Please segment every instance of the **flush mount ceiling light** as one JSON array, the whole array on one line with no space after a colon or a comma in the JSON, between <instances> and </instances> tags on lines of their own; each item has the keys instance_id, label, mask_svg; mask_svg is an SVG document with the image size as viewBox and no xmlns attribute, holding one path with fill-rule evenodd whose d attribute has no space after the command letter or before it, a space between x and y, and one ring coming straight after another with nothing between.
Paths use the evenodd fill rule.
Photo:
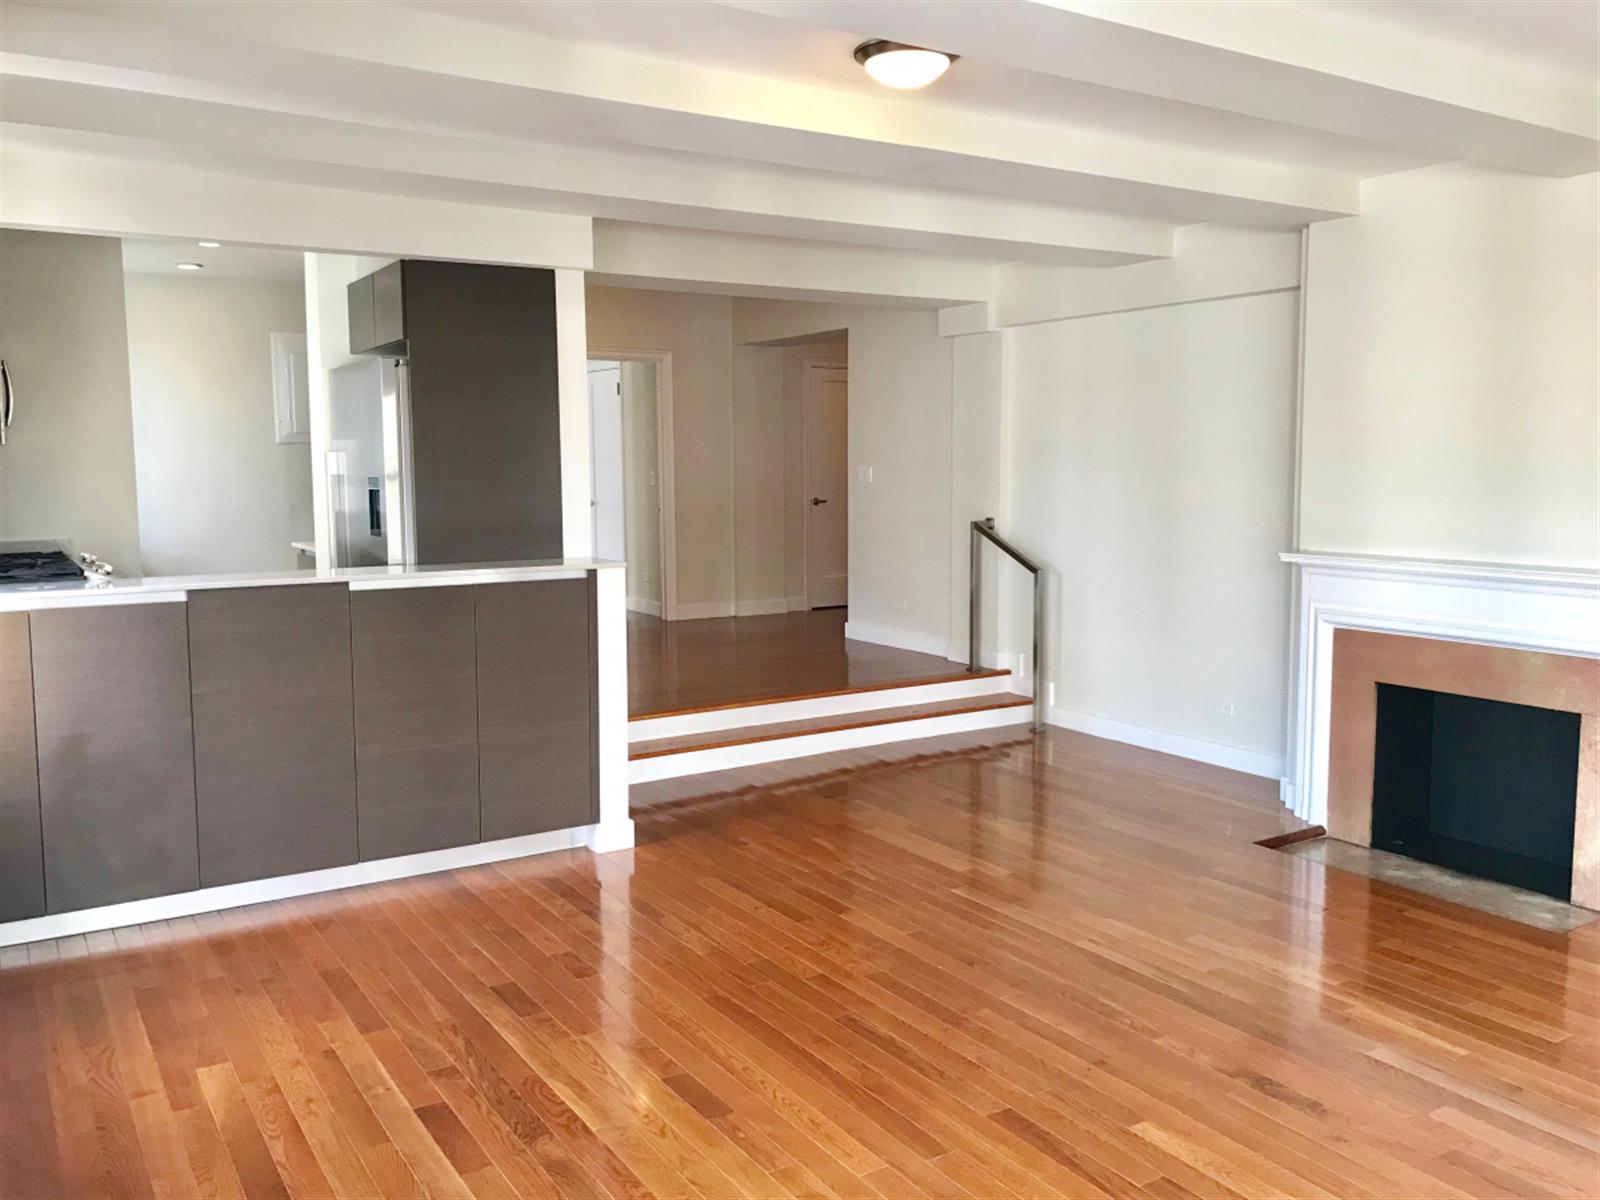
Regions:
<instances>
[{"instance_id":1,"label":"flush mount ceiling light","mask_svg":"<svg viewBox=\"0 0 1600 1200\"><path fill-rule=\"evenodd\" d=\"M879 39L863 43L854 50L854 57L874 80L888 87L904 90L926 86L941 77L958 56L939 51L892 41Z\"/></svg>"},{"instance_id":2,"label":"flush mount ceiling light","mask_svg":"<svg viewBox=\"0 0 1600 1200\"><path fill-rule=\"evenodd\" d=\"M181 262L175 264L176 270L192 272L203 270L204 268L203 264L194 262Z\"/></svg>"}]
</instances>

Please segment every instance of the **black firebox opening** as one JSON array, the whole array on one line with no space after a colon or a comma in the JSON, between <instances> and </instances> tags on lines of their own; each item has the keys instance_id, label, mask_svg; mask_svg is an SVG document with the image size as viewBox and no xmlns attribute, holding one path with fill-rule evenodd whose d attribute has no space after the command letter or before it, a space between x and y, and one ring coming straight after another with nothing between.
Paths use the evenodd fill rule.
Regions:
<instances>
[{"instance_id":1,"label":"black firebox opening","mask_svg":"<svg viewBox=\"0 0 1600 1200\"><path fill-rule=\"evenodd\" d=\"M1372 835L1372 846L1476 876L1510 884L1566 900L1570 900L1580 725L1579 714L1378 683Z\"/></svg>"}]
</instances>

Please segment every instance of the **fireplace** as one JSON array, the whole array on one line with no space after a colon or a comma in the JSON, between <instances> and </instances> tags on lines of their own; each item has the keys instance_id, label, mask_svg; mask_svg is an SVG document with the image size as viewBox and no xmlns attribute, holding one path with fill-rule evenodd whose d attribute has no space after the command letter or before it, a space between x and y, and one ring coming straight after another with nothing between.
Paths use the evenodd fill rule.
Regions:
<instances>
[{"instance_id":1,"label":"fireplace","mask_svg":"<svg viewBox=\"0 0 1600 1200\"><path fill-rule=\"evenodd\" d=\"M1341 842L1392 848L1429 862L1454 854L1444 865L1569 898L1572 904L1600 910L1600 570L1298 552L1282 556L1297 568L1296 737L1284 797L1297 814Z\"/></svg>"},{"instance_id":2,"label":"fireplace","mask_svg":"<svg viewBox=\"0 0 1600 1200\"><path fill-rule=\"evenodd\" d=\"M1371 831L1372 846L1473 875L1569 900L1571 893L1581 714L1388 683L1377 683Z\"/></svg>"}]
</instances>

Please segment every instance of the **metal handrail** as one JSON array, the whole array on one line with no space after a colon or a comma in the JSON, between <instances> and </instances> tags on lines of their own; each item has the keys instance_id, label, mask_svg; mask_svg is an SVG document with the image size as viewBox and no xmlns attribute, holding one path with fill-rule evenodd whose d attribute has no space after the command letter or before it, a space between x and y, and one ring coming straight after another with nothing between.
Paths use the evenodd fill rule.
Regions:
<instances>
[{"instance_id":1,"label":"metal handrail","mask_svg":"<svg viewBox=\"0 0 1600 1200\"><path fill-rule=\"evenodd\" d=\"M981 615L980 611L982 543L987 540L1029 572L1033 581L1032 607L1033 625L1032 663L1034 691L1034 709L1033 732L1041 732L1045 729L1046 691L1042 675L1044 643L1044 574L1042 568L995 532L995 518L971 521L970 547L969 672L980 670Z\"/></svg>"}]
</instances>

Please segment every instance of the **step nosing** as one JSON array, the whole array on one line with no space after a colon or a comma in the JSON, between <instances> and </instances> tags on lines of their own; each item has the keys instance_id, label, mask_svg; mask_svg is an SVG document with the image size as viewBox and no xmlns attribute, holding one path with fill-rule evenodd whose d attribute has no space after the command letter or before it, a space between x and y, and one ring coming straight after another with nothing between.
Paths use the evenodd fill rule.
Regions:
<instances>
[{"instance_id":1,"label":"step nosing","mask_svg":"<svg viewBox=\"0 0 1600 1200\"><path fill-rule=\"evenodd\" d=\"M788 740L884 725L900 724L1028 706L1033 704L1031 697L1007 694L1003 697L975 697L947 708L930 711L879 709L840 715L832 718L813 718L818 723L811 727L790 729L767 729L759 724L708 732L692 741L678 738L660 740L688 743L651 749L652 741L635 742L630 749L630 762L773 741Z\"/></svg>"}]
</instances>

